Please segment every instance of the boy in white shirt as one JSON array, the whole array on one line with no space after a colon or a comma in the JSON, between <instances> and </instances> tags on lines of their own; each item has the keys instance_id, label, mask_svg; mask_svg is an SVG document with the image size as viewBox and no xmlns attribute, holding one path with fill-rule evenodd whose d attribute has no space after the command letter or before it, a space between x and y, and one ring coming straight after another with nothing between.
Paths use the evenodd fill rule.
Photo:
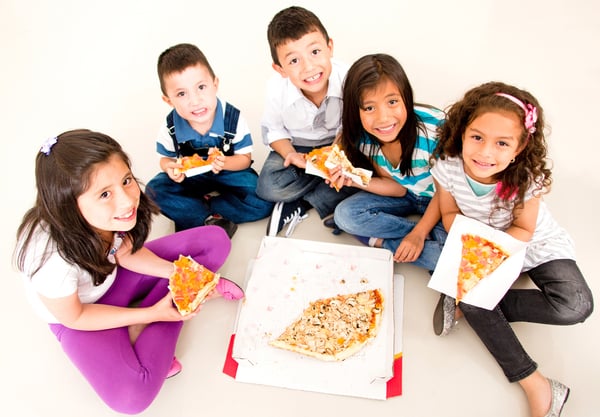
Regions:
<instances>
[{"instance_id":1,"label":"boy in white shirt","mask_svg":"<svg viewBox=\"0 0 600 417\"><path fill-rule=\"evenodd\" d=\"M261 124L264 142L271 150L260 173L256 192L260 198L276 203L267 228L267 235L275 236L287 225L286 237L290 235L298 223L307 216L307 211L314 207L321 218L332 214L337 204L355 191L347 187L338 192L327 184L322 178L305 173L306 162L305 155L315 148L331 145L341 125L342 97L342 84L347 70L346 66L332 60L333 42L317 16L304 8L293 6L278 12L270 22L267 33L273 62L272 67L281 75L271 80L268 86L266 106Z\"/></svg>"}]
</instances>

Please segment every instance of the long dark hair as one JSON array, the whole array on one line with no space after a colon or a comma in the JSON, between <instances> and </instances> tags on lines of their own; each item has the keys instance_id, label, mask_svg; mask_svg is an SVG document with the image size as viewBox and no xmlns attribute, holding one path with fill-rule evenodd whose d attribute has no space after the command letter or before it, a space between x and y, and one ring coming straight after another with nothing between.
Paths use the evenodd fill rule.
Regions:
<instances>
[{"instance_id":1,"label":"long dark hair","mask_svg":"<svg viewBox=\"0 0 600 417\"><path fill-rule=\"evenodd\" d=\"M35 169L37 193L35 205L26 212L17 232L18 244L16 254L16 263L19 270L24 272L28 248L37 229L41 227L50 234L50 239L46 251L39 264L32 269L35 273L44 263L50 254L54 242L57 251L65 260L79 266L91 274L95 285L101 284L115 267L107 258L107 244L82 216L77 203L77 198L89 188L91 175L96 165L107 161L115 154L130 168L130 160L117 141L104 134L83 129L65 132L57 137L57 142L45 153L41 152L37 153ZM158 213L158 207L140 190L140 201L137 213L138 217L135 227L127 233L133 244L133 251L139 250L147 238L151 227L152 215Z\"/></svg>"},{"instance_id":2,"label":"long dark hair","mask_svg":"<svg viewBox=\"0 0 600 417\"><path fill-rule=\"evenodd\" d=\"M354 165L373 170L372 158L379 147L372 148L373 155L364 156L359 147L361 139L367 133L363 128L360 117L360 110L365 91L375 89L382 80L388 79L397 86L407 111L407 119L397 138L401 142L402 152L400 166L400 170L403 175L410 175L412 171L412 155L416 144L419 128L426 134L426 130L422 122L414 111L413 91L407 76L401 64L392 56L385 54L371 54L359 58L350 68L345 79L343 89L342 133L340 145ZM376 137L369 135L375 144L379 143Z\"/></svg>"}]
</instances>

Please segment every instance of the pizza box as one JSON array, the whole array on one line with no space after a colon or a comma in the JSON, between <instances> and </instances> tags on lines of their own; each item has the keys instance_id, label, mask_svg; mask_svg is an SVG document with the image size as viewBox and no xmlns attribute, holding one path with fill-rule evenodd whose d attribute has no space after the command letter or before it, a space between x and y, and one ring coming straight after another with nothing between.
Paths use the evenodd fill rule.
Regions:
<instances>
[{"instance_id":1,"label":"pizza box","mask_svg":"<svg viewBox=\"0 0 600 417\"><path fill-rule=\"evenodd\" d=\"M246 280L246 297L240 305L224 371L239 381L295 389L378 399L389 397L389 381L394 380L390 390L399 396L401 389L401 326L403 279L398 276L394 282L392 254L387 250L349 245L272 237L264 237L257 256L250 264ZM344 361L328 362L270 346L268 342L278 336L289 324L295 320L309 303L315 299L379 288L384 298L384 310L380 329L376 337L357 353Z\"/></svg>"},{"instance_id":2,"label":"pizza box","mask_svg":"<svg viewBox=\"0 0 600 417\"><path fill-rule=\"evenodd\" d=\"M481 222L461 215L457 215L450 230L434 272L429 282L428 287L455 298L457 289L457 277L462 255L462 246L461 235L467 233L478 235L495 243L511 255L491 274L483 279L470 291L466 295L462 301L466 303L490 310L496 306L520 274L523 265L527 244L514 238L505 232L495 229Z\"/></svg>"}]
</instances>

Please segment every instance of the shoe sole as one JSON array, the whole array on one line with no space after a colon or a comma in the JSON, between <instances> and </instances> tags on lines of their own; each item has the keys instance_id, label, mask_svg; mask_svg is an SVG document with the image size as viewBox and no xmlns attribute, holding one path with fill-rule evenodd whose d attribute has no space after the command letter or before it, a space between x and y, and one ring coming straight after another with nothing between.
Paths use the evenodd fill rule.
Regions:
<instances>
[{"instance_id":1,"label":"shoe sole","mask_svg":"<svg viewBox=\"0 0 600 417\"><path fill-rule=\"evenodd\" d=\"M443 309L444 299L444 294L442 293L436 306L433 317L433 325L434 333L438 336L442 335L443 330L444 322L444 313Z\"/></svg>"},{"instance_id":2,"label":"shoe sole","mask_svg":"<svg viewBox=\"0 0 600 417\"><path fill-rule=\"evenodd\" d=\"M278 225L281 218L281 214L283 205L282 203L277 203L274 208L271 216L269 222L266 235L272 237L277 236L278 232Z\"/></svg>"}]
</instances>

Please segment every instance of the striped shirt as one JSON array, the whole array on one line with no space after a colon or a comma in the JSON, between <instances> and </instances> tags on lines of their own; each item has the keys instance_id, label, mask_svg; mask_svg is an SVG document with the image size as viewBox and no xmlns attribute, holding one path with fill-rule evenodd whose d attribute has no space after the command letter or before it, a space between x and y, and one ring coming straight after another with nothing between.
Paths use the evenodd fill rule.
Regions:
<instances>
[{"instance_id":1,"label":"striped shirt","mask_svg":"<svg viewBox=\"0 0 600 417\"><path fill-rule=\"evenodd\" d=\"M464 168L462 159L458 157L448 157L444 160L437 160L430 172L440 186L451 194L462 214L486 224L499 230L506 230L511 224L511 216L512 208L508 209L491 210L494 206L495 188L486 194L477 196L470 186ZM575 259L575 253L573 241L564 229L560 227L552 216L545 202L541 200L535 231L527 246L523 272L549 261L557 259ZM532 189L526 193L525 200L532 198Z\"/></svg>"},{"instance_id":2,"label":"striped shirt","mask_svg":"<svg viewBox=\"0 0 600 417\"><path fill-rule=\"evenodd\" d=\"M412 156L412 173L409 175L403 175L400 170L400 165L394 167L388 159L384 155L379 144L373 139L365 133L359 146L362 152L367 156L374 155L373 160L373 164L380 167L385 171L396 181L412 193L418 196L432 197L434 193L434 186L430 171L429 159L437 144L437 136L436 131L438 126L442 123L444 116L442 112L436 109L427 107L415 106L414 111L418 117L423 123L425 128L424 132L419 129L415 146Z\"/></svg>"}]
</instances>

